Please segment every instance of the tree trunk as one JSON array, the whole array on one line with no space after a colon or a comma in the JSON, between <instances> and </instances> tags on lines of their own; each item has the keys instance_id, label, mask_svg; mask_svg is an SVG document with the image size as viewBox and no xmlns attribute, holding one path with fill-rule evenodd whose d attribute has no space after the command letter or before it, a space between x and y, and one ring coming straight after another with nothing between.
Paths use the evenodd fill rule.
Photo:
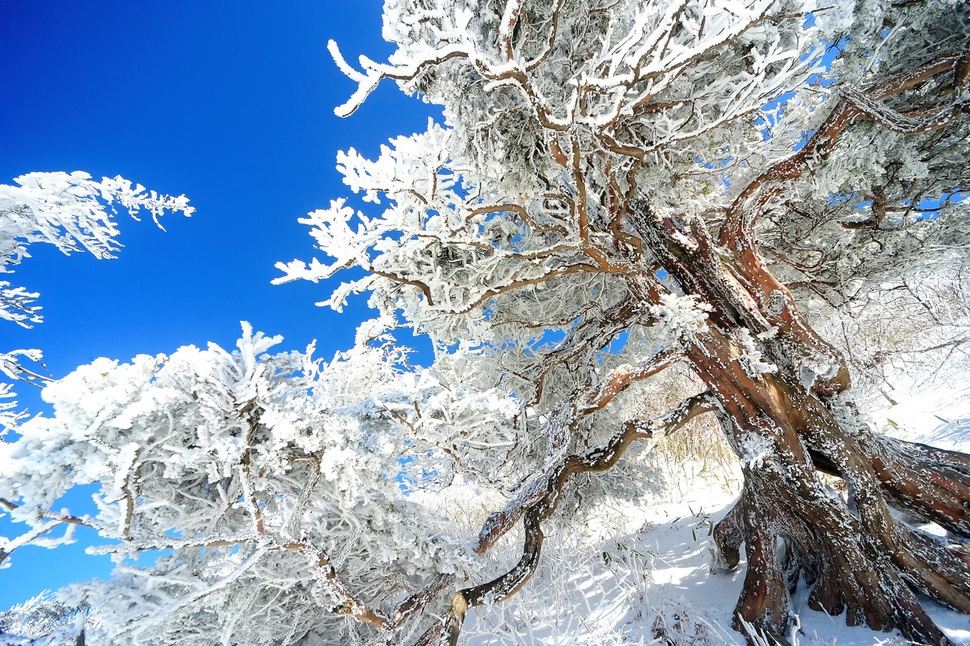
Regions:
<instances>
[{"instance_id":1,"label":"tree trunk","mask_svg":"<svg viewBox=\"0 0 970 646\"><path fill-rule=\"evenodd\" d=\"M878 436L866 427L840 422L833 396L849 388L848 370L840 354L816 334L796 310L791 293L769 273L756 250L742 240L716 248L700 220L690 221L688 234L683 224L655 216L645 206L634 222L640 234L660 256L659 261L684 290L712 306L706 330L684 339L689 363L717 401L719 419L731 445L742 460L743 489L735 508L716 526L715 537L723 562L731 569L740 564L740 545L744 544L748 570L735 612L735 628L743 631L748 625L767 640L784 644L793 624L790 596L801 580L811 587L810 607L835 615L845 612L848 625L866 624L876 630L899 629L908 640L942 645L949 642L918 602L917 591L962 612L970 612L970 557L947 543L915 529L889 512L891 506L918 520L935 522L959 537L970 537L970 457ZM846 499L825 484L819 472L842 477L849 493ZM752 351L761 353L753 367Z\"/></svg>"}]
</instances>

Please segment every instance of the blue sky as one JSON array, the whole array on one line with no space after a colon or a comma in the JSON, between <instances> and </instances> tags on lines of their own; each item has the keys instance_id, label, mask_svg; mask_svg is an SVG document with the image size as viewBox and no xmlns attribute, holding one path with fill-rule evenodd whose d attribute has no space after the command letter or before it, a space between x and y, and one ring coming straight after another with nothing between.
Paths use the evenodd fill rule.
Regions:
<instances>
[{"instance_id":1,"label":"blue sky","mask_svg":"<svg viewBox=\"0 0 970 646\"><path fill-rule=\"evenodd\" d=\"M230 348L240 333L239 320L249 320L256 329L285 336L283 349L302 348L317 338L319 355L327 359L352 342L355 323L369 315L359 298L341 315L312 305L330 295L326 286L296 283L271 287L275 261L311 257L311 240L297 218L347 192L334 168L335 151L352 146L371 156L388 137L423 130L434 109L401 94L393 84L383 84L349 120L336 119L332 110L351 94L354 85L339 73L326 51L327 39L336 39L349 61L364 53L379 61L391 51L380 39L380 1L205 2L170 0L165 2L1 0L0 5L0 184L31 171L84 170L96 177L120 175L161 192L187 195L197 210L193 218L168 217L164 233L149 222L120 218L122 249L117 260L99 261L80 253L69 257L36 245L16 271L15 282L39 293L46 322L27 331L8 323L0 326L0 349L41 347L52 375L61 376L101 355L124 360L138 353L169 353L181 345L214 342ZM109 573L108 559L84 556L82 543L52 551L26 547L11 556L12 567L0 571L0 610L48 588ZM21 400L35 412L41 405L35 394L22 389ZM10 524L0 519L0 533L9 535Z\"/></svg>"}]
</instances>

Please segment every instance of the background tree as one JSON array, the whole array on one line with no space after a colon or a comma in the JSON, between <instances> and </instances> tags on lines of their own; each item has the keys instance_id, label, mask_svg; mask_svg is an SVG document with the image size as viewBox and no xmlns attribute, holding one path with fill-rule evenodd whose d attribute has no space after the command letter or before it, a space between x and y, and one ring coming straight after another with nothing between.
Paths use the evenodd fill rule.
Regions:
<instances>
[{"instance_id":1,"label":"background tree","mask_svg":"<svg viewBox=\"0 0 970 646\"><path fill-rule=\"evenodd\" d=\"M177 197L158 194L119 176L95 181L86 172L34 172L15 178L15 185L0 185L0 274L12 274L23 259L29 257L28 246L37 243L51 244L65 254L85 250L99 259L111 258L120 247L116 222L117 207L124 209L134 218L144 209L161 229L160 217L167 211L191 215L194 211L184 195ZM38 294L0 279L0 318L28 328L43 321L37 301ZM43 356L38 349L12 349L0 352L0 373L11 380L21 380L38 384L46 378L21 364L23 358L38 364ZM0 402L0 423L12 425L17 417L15 401ZM13 398L12 383L0 383L0 398Z\"/></svg>"},{"instance_id":2,"label":"background tree","mask_svg":"<svg viewBox=\"0 0 970 646\"><path fill-rule=\"evenodd\" d=\"M342 617L350 614L370 629L388 629L396 619L372 601L400 592L414 576L470 574L480 569L438 509L448 503L423 504L411 486L433 491L452 477L435 448L457 435L472 443L511 433L512 402L491 393L469 393L459 384L443 384L430 373L401 373L401 353L388 345L364 347L340 357L325 368L307 353L265 354L281 340L254 333L246 324L236 350L183 348L168 357L142 355L128 365L102 359L45 388L44 394L56 411L55 419L35 418L17 428L23 436L0 456L2 485L12 499L0 498L8 514L32 527L26 534L0 544L0 561L23 545L43 539L48 547L71 540L71 529L79 524L94 527L109 543L102 549L121 559L144 552L162 554L151 568L122 568L110 582L76 586L65 598L75 607L89 608L88 638L108 642L179 643L292 643L312 630L337 642L350 640ZM57 502L70 487L100 482L96 517L77 517L58 509Z\"/></svg>"},{"instance_id":3,"label":"background tree","mask_svg":"<svg viewBox=\"0 0 970 646\"><path fill-rule=\"evenodd\" d=\"M304 220L331 262L287 263L283 280L325 280L342 268L358 272L326 301L338 310L352 294L366 292L380 316L360 329L354 349L324 368L307 353L268 354L275 341L246 327L236 350L184 348L171 355L89 365L45 390L57 413L21 424L19 442L3 446L2 505L31 529L0 546L4 554L80 523L97 527L118 557L163 550L152 567L121 567L111 582L74 587L67 600L88 610L85 630L106 640L205 643L379 640L457 643L468 608L501 601L520 590L541 561L544 529L575 520L556 511L573 491L583 510L645 487L644 472L620 457L643 440L671 433L703 414L715 417L743 465L741 499L714 531L725 568L737 568L743 544L748 568L735 620L755 638L784 641L793 624L790 592L804 579L812 607L922 642L946 643L915 594L970 612L970 557L957 541L969 537L970 457L877 436L859 414L879 384L893 364L874 332L903 306L912 325L881 331L884 340L907 332L959 357L966 317L938 280L964 288L965 220L970 13L965 4L941 2L823 6L799 2L497 0L493 1L391 0L385 4L385 38L398 47L385 65L361 57L358 70L330 49L360 90L337 112L349 115L384 78L445 107L446 124L393 140L373 162L351 150L338 155L338 168L367 205L357 212L341 199ZM437 354L432 369L408 372L388 333L403 325L431 337ZM504 500L467 545L452 511L470 500ZM74 484L101 483L95 518L60 512L56 500ZM688 395L671 409L647 416L656 382L670 379ZM522 535L522 550L494 564L483 558L507 535ZM930 538L916 522L938 523L954 542ZM845 496L827 486L823 473L845 481ZM611 469L614 478L585 477Z\"/></svg>"}]
</instances>

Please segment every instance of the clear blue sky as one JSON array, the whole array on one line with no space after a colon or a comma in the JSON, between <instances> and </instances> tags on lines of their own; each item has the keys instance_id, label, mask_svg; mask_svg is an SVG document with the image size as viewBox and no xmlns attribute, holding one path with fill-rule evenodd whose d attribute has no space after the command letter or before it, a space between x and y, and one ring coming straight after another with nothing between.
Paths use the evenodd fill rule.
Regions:
<instances>
[{"instance_id":1,"label":"clear blue sky","mask_svg":"<svg viewBox=\"0 0 970 646\"><path fill-rule=\"evenodd\" d=\"M97 261L83 254L66 257L38 245L16 270L15 283L39 292L46 322L28 331L0 321L0 349L41 347L54 377L101 356L125 360L138 353L169 353L181 345L213 342L231 348L245 319L267 333L285 335L284 349L301 348L318 338L318 355L327 358L352 343L355 323L369 315L359 298L343 316L312 305L330 295L327 286L296 283L274 287L275 261L312 256L311 240L297 218L347 192L334 168L335 151L353 146L371 156L388 137L423 130L432 108L402 95L392 83L383 84L349 120L338 120L331 111L355 89L337 70L326 51L327 39L336 39L349 61L364 53L379 61L391 51L380 39L380 1L292 0L285 2L167 0L163 2L0 0L0 184L28 171L85 170L96 177L121 175L164 193L188 195L197 210L193 218L167 217L163 233L149 222L120 218L122 249L117 260ZM108 574L110 562L83 554L83 543L50 551L26 547L11 556L12 567L0 571L0 609L66 583ZM23 391L21 401L38 411L37 395ZM10 536L11 526L0 519L0 533Z\"/></svg>"}]
</instances>

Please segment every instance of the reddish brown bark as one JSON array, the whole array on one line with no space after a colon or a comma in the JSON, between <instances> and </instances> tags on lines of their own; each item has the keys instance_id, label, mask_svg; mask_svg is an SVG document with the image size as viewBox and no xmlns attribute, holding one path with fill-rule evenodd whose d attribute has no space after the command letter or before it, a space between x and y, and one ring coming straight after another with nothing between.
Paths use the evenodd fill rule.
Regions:
<instances>
[{"instance_id":1,"label":"reddish brown bark","mask_svg":"<svg viewBox=\"0 0 970 646\"><path fill-rule=\"evenodd\" d=\"M701 220L690 221L688 237L680 224L658 216L643 204L631 218L635 227L683 290L713 307L707 330L685 339L687 361L717 401L719 417L729 441L742 459L745 480L738 506L716 527L715 536L725 566L737 567L743 543L748 562L743 589L735 611L737 629L754 630L765 639L783 642L792 625L790 593L801 577L812 585L811 607L833 614L845 613L848 624L866 624L877 630L898 629L909 639L923 643L949 643L918 602L917 591L964 612L970 612L970 569L962 552L921 533L890 514L890 505L922 520L935 522L959 536L969 537L970 481L969 457L878 437L866 428L844 429L829 407L829 397L850 387L845 361L802 317L789 290L769 272L755 245L745 239L743 229L727 248L716 250ZM841 476L849 490L848 501L834 494L819 477L820 471ZM744 359L753 344L770 370L758 375ZM833 366L826 374L804 376L807 362Z\"/></svg>"},{"instance_id":2,"label":"reddish brown bark","mask_svg":"<svg viewBox=\"0 0 970 646\"><path fill-rule=\"evenodd\" d=\"M739 629L743 620L767 638L779 639L791 630L790 592L800 573L813 585L811 607L833 614L845 613L849 625L864 623L877 630L899 629L907 638L924 643L948 643L921 606L913 591L919 591L963 612L970 612L970 569L960 555L893 518L883 490L896 491L897 479L880 480L873 464L888 453L889 440L876 438L864 430L849 434L841 428L818 397L770 373L755 379L744 373L736 359L740 351L730 340L713 330L696 342L690 358L722 407L721 418L729 438L744 462L745 487L736 508L717 527L714 535L729 568L739 564L739 546L743 541L748 562L744 587L735 612ZM819 479L812 455L824 455L849 485L851 505L832 493ZM918 507L935 509L939 504L920 490ZM925 480L945 479L924 460L919 467L927 473ZM945 502L955 503L960 490L938 485L949 494Z\"/></svg>"}]
</instances>

